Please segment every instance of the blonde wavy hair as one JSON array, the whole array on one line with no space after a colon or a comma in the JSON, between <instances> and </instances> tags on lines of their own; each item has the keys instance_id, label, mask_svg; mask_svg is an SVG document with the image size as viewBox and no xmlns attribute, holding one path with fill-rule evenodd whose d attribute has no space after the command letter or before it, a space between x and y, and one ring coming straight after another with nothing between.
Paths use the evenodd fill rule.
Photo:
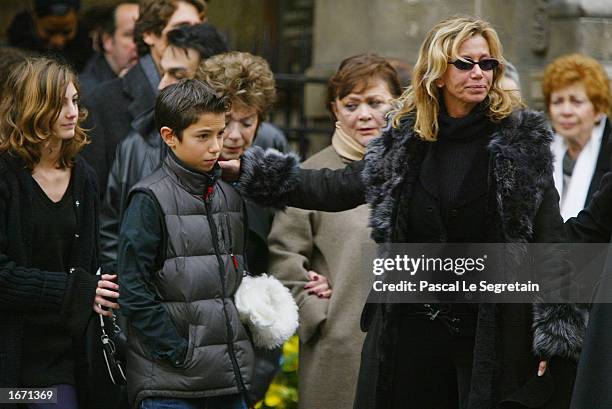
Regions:
<instances>
[{"instance_id":1,"label":"blonde wavy hair","mask_svg":"<svg viewBox=\"0 0 612 409\"><path fill-rule=\"evenodd\" d=\"M489 23L476 17L462 16L457 16L442 21L435 25L429 32L420 49L418 59L414 68L412 78L412 83L396 102L396 107L391 113L393 127L398 127L402 118L410 114L415 115L414 131L424 140L435 141L439 132L438 116L440 109L440 92L435 82L443 76L449 66L449 62L459 58L458 51L463 42L476 35L481 35L488 43L491 56L499 61L499 66L494 72L492 85L487 98L489 111L487 115L492 121L498 121L510 115L513 110L523 106L519 96L502 88L500 84L507 63L502 54L502 46L496 32Z\"/></svg>"},{"instance_id":2,"label":"blonde wavy hair","mask_svg":"<svg viewBox=\"0 0 612 409\"><path fill-rule=\"evenodd\" d=\"M227 97L232 105L236 104L256 109L260 121L264 119L267 113L272 107L276 99L276 93L274 76L267 62L261 57L245 52L238 52L234 51L213 56L200 64L195 78L208 84L221 96Z\"/></svg>"},{"instance_id":3,"label":"blonde wavy hair","mask_svg":"<svg viewBox=\"0 0 612 409\"><path fill-rule=\"evenodd\" d=\"M54 137L52 130L54 124L60 115L66 90L69 84L73 83L78 93L79 87L77 77L68 66L47 58L29 58L14 68L8 77L5 86L5 91L0 104L0 151L7 151L21 157L25 162L28 168L32 170L40 160L43 145ZM74 137L68 140L62 140L60 159L58 166L62 168L72 167L76 155L89 142L81 125L87 114L86 110L80 109Z\"/></svg>"}]
</instances>

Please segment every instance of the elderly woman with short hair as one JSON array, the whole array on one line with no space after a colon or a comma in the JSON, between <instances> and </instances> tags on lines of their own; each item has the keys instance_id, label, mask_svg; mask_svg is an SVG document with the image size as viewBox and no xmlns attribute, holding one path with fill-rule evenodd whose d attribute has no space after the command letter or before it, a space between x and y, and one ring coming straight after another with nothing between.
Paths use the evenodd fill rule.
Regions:
<instances>
[{"instance_id":1,"label":"elderly woman with short hair","mask_svg":"<svg viewBox=\"0 0 612 409\"><path fill-rule=\"evenodd\" d=\"M612 100L609 79L603 66L593 58L578 54L572 54L557 58L546 67L542 83L542 88L547 109L555 134L551 147L554 158L554 181L560 196L560 208L562 217L566 220L577 215L579 211L588 205L594 192L598 189L602 176L610 170L610 161L612 157L612 142L610 138L612 128L607 118Z\"/></svg>"}]
</instances>

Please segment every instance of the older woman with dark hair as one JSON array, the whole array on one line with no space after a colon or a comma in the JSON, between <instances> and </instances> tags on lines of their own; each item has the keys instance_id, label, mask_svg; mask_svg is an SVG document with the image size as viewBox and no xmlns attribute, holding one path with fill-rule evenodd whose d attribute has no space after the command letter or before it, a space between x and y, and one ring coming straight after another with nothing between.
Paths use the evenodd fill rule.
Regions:
<instances>
[{"instance_id":1,"label":"older woman with dark hair","mask_svg":"<svg viewBox=\"0 0 612 409\"><path fill-rule=\"evenodd\" d=\"M298 383L300 408L351 408L355 390L364 335L359 328L359 315L367 296L371 280L368 275L359 274L361 245L368 241L369 231L367 224L369 209L365 204L354 209L340 213L317 212L291 208L276 215L268 239L271 257L270 271L291 290L299 307L300 324L298 332L300 340ZM383 58L368 53L346 58L329 81L327 104L336 122L330 145L304 162L303 166L310 169L325 168L340 169L352 162L363 159L368 143L380 136L382 129L386 124L385 115L391 108L391 101L401 94L399 79L393 67Z\"/></svg>"},{"instance_id":2,"label":"older woman with dark hair","mask_svg":"<svg viewBox=\"0 0 612 409\"><path fill-rule=\"evenodd\" d=\"M86 113L78 108L78 84L76 76L69 68L47 58L28 59L13 69L6 83L6 92L0 105L0 241L0 300L2 336L0 340L0 387L57 387L57 407L72 409L86 406L83 386L87 386L87 373L83 373L86 325L94 311L107 316L112 314L100 307L117 308L118 287L112 275L94 276L98 266L98 190L94 172L77 154L88 141L80 125ZM42 404L30 403L29 408L46 407Z\"/></svg>"},{"instance_id":3,"label":"older woman with dark hair","mask_svg":"<svg viewBox=\"0 0 612 409\"><path fill-rule=\"evenodd\" d=\"M610 161L612 157L612 142L610 138L612 129L607 118L612 100L610 89L610 82L603 66L593 58L578 54L572 54L557 58L546 67L542 83L542 88L548 112L555 134L551 147L554 157L554 181L560 196L560 207L562 218L566 220L577 215L579 211L588 205L593 194L599 187L602 176L610 170Z\"/></svg>"},{"instance_id":4,"label":"older woman with dark hair","mask_svg":"<svg viewBox=\"0 0 612 409\"><path fill-rule=\"evenodd\" d=\"M565 240L552 173L552 158L549 147L552 136L542 115L524 110L516 94L500 87L506 64L497 34L490 24L477 18L455 17L439 22L427 35L414 68L412 86L405 91L392 115L390 128L367 146L362 176L358 164L339 171L293 169L296 160L270 152L248 151L242 160L242 191L266 203L339 211L367 201L371 207L372 238L379 243L509 243L524 250L530 242L558 243ZM357 408L472 408L517 407L560 408L568 406L572 377L572 361L578 357L585 324L583 311L571 304L445 304L367 304L362 317L362 327L368 332L363 349L356 401ZM535 255L541 260L539 275L562 278L566 273L559 253ZM504 260L515 270L526 260L520 257Z\"/></svg>"}]
</instances>

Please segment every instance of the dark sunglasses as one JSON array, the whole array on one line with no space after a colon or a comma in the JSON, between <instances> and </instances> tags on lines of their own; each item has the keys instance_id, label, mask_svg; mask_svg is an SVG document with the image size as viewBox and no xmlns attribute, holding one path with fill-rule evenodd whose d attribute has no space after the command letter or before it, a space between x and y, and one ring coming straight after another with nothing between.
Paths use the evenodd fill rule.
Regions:
<instances>
[{"instance_id":1,"label":"dark sunglasses","mask_svg":"<svg viewBox=\"0 0 612 409\"><path fill-rule=\"evenodd\" d=\"M448 62L453 65L458 69L464 71L469 71L473 69L474 65L478 65L483 71L488 71L496 69L499 65L499 61L491 58L492 59L483 59L479 61L473 61L469 59L458 59L454 61Z\"/></svg>"}]
</instances>

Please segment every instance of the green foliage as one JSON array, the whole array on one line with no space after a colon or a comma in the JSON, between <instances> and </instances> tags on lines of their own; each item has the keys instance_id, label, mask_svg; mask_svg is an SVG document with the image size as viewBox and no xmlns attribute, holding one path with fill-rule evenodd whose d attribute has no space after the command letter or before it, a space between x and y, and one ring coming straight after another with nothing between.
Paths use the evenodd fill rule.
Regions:
<instances>
[{"instance_id":1,"label":"green foliage","mask_svg":"<svg viewBox=\"0 0 612 409\"><path fill-rule=\"evenodd\" d=\"M298 378L297 374L299 358L299 340L297 336L293 336L290 340L285 343L283 347L283 353L281 369L271 384L263 401L258 402L254 407L258 409L297 409L298 405Z\"/></svg>"}]
</instances>

